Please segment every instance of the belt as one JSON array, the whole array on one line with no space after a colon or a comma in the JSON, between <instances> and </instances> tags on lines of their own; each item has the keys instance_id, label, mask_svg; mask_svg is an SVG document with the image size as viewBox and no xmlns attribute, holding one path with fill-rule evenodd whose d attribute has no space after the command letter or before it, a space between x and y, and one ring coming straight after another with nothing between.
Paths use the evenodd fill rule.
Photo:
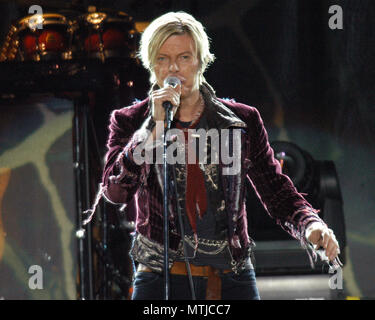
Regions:
<instances>
[{"instance_id":1,"label":"belt","mask_svg":"<svg viewBox=\"0 0 375 320\"><path fill-rule=\"evenodd\" d=\"M220 272L224 274L228 273L232 271L231 269L226 269L222 270L216 269L211 266L197 266L190 263L190 267L192 276L196 276L207 277L207 281L206 300L221 300L221 283ZM172 267L170 270L170 274L177 275L187 275L187 270L185 262L180 262L178 261L173 263ZM137 272L154 272L150 268L140 263L137 268Z\"/></svg>"}]
</instances>

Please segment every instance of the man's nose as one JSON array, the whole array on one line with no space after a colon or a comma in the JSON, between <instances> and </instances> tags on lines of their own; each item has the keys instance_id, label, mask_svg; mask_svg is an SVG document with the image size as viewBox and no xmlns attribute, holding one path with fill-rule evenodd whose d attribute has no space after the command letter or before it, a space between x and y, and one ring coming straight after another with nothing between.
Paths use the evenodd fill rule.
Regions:
<instances>
[{"instance_id":1,"label":"man's nose","mask_svg":"<svg viewBox=\"0 0 375 320\"><path fill-rule=\"evenodd\" d=\"M178 65L176 61L175 61L171 62L171 63L169 67L169 71L174 72L180 71L179 70L179 69Z\"/></svg>"}]
</instances>

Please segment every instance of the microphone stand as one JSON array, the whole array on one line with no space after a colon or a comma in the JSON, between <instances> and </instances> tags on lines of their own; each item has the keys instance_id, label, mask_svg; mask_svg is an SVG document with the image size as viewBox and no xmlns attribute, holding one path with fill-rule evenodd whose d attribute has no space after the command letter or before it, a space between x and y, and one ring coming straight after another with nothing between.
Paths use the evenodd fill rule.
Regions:
<instances>
[{"instance_id":1,"label":"microphone stand","mask_svg":"<svg viewBox=\"0 0 375 320\"><path fill-rule=\"evenodd\" d=\"M164 232L164 280L165 296L165 300L169 300L170 287L169 286L169 227L168 204L169 183L168 176L168 172L167 155L166 151L167 145L166 135L168 130L170 129L173 116L172 106L169 102L164 105L165 111L165 121L163 143L163 149L164 182L164 216L163 214L164 222L163 230ZM194 285L193 283L190 265L188 261L187 254L187 250L185 240L185 235L184 230L183 219L179 205L177 204L177 208L180 225L182 240L183 238L183 248L186 266L188 275L189 284L192 296L192 300L196 300ZM173 180L174 191L176 198L177 203L179 199L176 183L176 174L174 166L172 171L173 177L172 182Z\"/></svg>"},{"instance_id":2,"label":"microphone stand","mask_svg":"<svg viewBox=\"0 0 375 320\"><path fill-rule=\"evenodd\" d=\"M164 280L165 296L165 300L169 300L169 290L170 292L169 283L169 225L168 204L169 182L168 177L167 150L167 138L166 140L167 131L170 129L172 120L172 103L165 103L165 120L163 142L163 153L164 183L164 199L163 203L164 207L164 215L163 213L164 223L163 227L164 235Z\"/></svg>"}]
</instances>

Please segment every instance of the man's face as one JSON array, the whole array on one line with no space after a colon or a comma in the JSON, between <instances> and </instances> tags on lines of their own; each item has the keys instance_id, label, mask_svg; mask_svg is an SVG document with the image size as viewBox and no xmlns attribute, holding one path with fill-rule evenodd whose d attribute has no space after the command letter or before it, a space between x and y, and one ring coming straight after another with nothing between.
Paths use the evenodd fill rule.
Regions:
<instances>
[{"instance_id":1,"label":"man's face","mask_svg":"<svg viewBox=\"0 0 375 320\"><path fill-rule=\"evenodd\" d=\"M154 70L157 82L160 87L163 87L165 79L169 76L173 76L178 77L181 81L182 86L181 95L182 99L187 97L194 91L199 89L199 77L198 73L199 69L199 61L194 42L190 35L186 34L181 35L172 35L162 45L157 55Z\"/></svg>"}]
</instances>

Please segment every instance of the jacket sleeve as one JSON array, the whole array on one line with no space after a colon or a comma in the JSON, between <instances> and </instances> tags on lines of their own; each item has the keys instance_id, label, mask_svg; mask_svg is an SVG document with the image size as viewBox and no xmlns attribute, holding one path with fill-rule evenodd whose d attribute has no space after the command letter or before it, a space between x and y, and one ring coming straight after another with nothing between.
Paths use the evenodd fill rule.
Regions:
<instances>
[{"instance_id":1,"label":"jacket sleeve","mask_svg":"<svg viewBox=\"0 0 375 320\"><path fill-rule=\"evenodd\" d=\"M253 108L248 124L250 137L249 154L248 153L249 166L247 174L255 190L263 205L271 217L275 219L278 224L292 236L301 241L301 244L305 246L307 241L305 237L305 232L308 225L313 222L319 222L325 225L323 221L318 215L319 210L314 209L296 189L289 177L282 173L280 163L274 156L274 152L269 143L267 133L260 115L257 109Z\"/></svg>"},{"instance_id":2,"label":"jacket sleeve","mask_svg":"<svg viewBox=\"0 0 375 320\"><path fill-rule=\"evenodd\" d=\"M149 115L140 127L135 129L136 124L133 119L127 116L126 110L122 109L113 111L110 119L109 132L109 137L107 143L108 150L105 157L105 162L102 179L102 183L105 197L110 201L114 203L128 204L139 187L144 170L145 164L137 164L134 158L134 152L139 145L147 139L155 123Z\"/></svg>"}]
</instances>

